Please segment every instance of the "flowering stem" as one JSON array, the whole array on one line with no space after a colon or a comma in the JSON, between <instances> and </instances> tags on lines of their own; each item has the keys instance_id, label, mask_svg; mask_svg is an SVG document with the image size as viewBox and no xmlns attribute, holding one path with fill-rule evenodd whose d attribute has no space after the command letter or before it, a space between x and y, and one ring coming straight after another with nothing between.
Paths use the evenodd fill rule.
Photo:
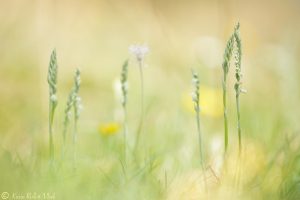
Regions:
<instances>
[{"instance_id":1,"label":"flowering stem","mask_svg":"<svg viewBox=\"0 0 300 200\"><path fill-rule=\"evenodd\" d=\"M80 75L80 71L81 70L77 69L75 74L74 81L75 82L74 89L74 100L73 104L74 112L74 120L73 145L73 166L74 172L76 169L76 161L77 153L76 149L77 137L77 126L81 110L82 106L81 103L81 99L78 94L80 87L81 80Z\"/></svg>"},{"instance_id":2,"label":"flowering stem","mask_svg":"<svg viewBox=\"0 0 300 200\"><path fill-rule=\"evenodd\" d=\"M237 117L237 122L238 126L237 124L238 133L239 149L239 154L241 154L242 145L241 138L241 131L240 116L240 107L239 94L236 94L236 101Z\"/></svg>"},{"instance_id":3,"label":"flowering stem","mask_svg":"<svg viewBox=\"0 0 300 200\"><path fill-rule=\"evenodd\" d=\"M123 155L124 157L124 162L126 167L127 159L127 128L128 130L127 121L127 111L126 106L123 106L124 118L123 127L124 127L123 129L123 133L124 147L123 151L124 155Z\"/></svg>"},{"instance_id":4,"label":"flowering stem","mask_svg":"<svg viewBox=\"0 0 300 200\"><path fill-rule=\"evenodd\" d=\"M53 125L55 109L57 105L57 98L56 94L57 88L57 70L58 66L57 65L56 52L57 51L53 50L51 55L50 60L48 71L48 75L47 79L49 87L49 145L50 163L50 167L51 171L53 169L54 159L54 151L53 132Z\"/></svg>"},{"instance_id":5,"label":"flowering stem","mask_svg":"<svg viewBox=\"0 0 300 200\"><path fill-rule=\"evenodd\" d=\"M127 82L128 76L128 58L124 63L122 67L121 77L120 81L121 83L122 95L123 95L122 104L124 117L123 126L123 136L124 142L123 140L124 145L123 154L124 154L123 156L125 165L126 167L127 157L127 133L128 129L127 124L127 106L126 108L127 102L127 98L128 86Z\"/></svg>"},{"instance_id":6,"label":"flowering stem","mask_svg":"<svg viewBox=\"0 0 300 200\"><path fill-rule=\"evenodd\" d=\"M238 23L235 28L234 36L236 44L236 49L234 57L235 57L235 68L236 66L235 73L236 81L235 86L236 96L236 100L237 118L237 126L238 132L239 150L239 155L240 155L242 150L241 133L240 113L240 93L245 91L241 88L242 81L241 83L241 79L242 77L241 68L241 62L242 50L241 41L239 33L239 27L240 27L239 23Z\"/></svg>"},{"instance_id":7,"label":"flowering stem","mask_svg":"<svg viewBox=\"0 0 300 200\"><path fill-rule=\"evenodd\" d=\"M72 141L73 145L73 170L76 171L76 151L77 135L77 121L78 119L76 115L74 115L74 124L73 137ZM75 108L74 106L74 110L76 110ZM76 111L75 112L76 114Z\"/></svg>"},{"instance_id":8,"label":"flowering stem","mask_svg":"<svg viewBox=\"0 0 300 200\"><path fill-rule=\"evenodd\" d=\"M55 109L55 105L50 100L49 105L49 144L50 160L50 165L53 165L54 159L54 150L53 133L53 122Z\"/></svg>"},{"instance_id":9,"label":"flowering stem","mask_svg":"<svg viewBox=\"0 0 300 200\"><path fill-rule=\"evenodd\" d=\"M232 35L227 42L227 43L224 54L224 58L222 66L223 70L223 80L222 84L223 90L223 98L224 116L224 146L225 148L224 155L226 155L228 148L228 126L227 107L227 77L229 70L230 64L230 60L232 55L234 38L233 39L233 35Z\"/></svg>"},{"instance_id":10,"label":"flowering stem","mask_svg":"<svg viewBox=\"0 0 300 200\"><path fill-rule=\"evenodd\" d=\"M140 75L141 87L140 85L141 93L140 91L141 99L141 109L140 120L138 128L136 135L136 139L134 148L134 152L137 150L143 125L144 111L144 89L143 70L143 66L145 55L149 52L149 48L145 45L131 45L129 48L130 53L131 53L136 57L138 64Z\"/></svg>"},{"instance_id":11,"label":"flowering stem","mask_svg":"<svg viewBox=\"0 0 300 200\"><path fill-rule=\"evenodd\" d=\"M137 148L139 143L141 131L142 131L143 124L144 112L144 87L143 70L143 64L141 60L137 63L139 64L140 78L141 83L140 90L141 105L141 109L140 120L137 133L136 138L135 147L135 151Z\"/></svg>"},{"instance_id":12,"label":"flowering stem","mask_svg":"<svg viewBox=\"0 0 300 200\"><path fill-rule=\"evenodd\" d=\"M198 136L199 146L200 159L201 167L203 172L204 180L204 184L205 190L207 190L207 186L206 179L205 170L203 158L202 141L201 133L200 120L199 105L196 107L198 107L198 111L196 111L196 115L197 127Z\"/></svg>"},{"instance_id":13,"label":"flowering stem","mask_svg":"<svg viewBox=\"0 0 300 200\"><path fill-rule=\"evenodd\" d=\"M225 153L226 154L228 147L228 125L227 108L227 97L226 80L226 75L224 72L223 87L223 99L224 115L224 135L225 133L224 137Z\"/></svg>"},{"instance_id":14,"label":"flowering stem","mask_svg":"<svg viewBox=\"0 0 300 200\"><path fill-rule=\"evenodd\" d=\"M202 140L201 134L200 119L200 104L199 106L200 94L199 90L200 88L200 84L198 74L194 71L192 69L192 81L194 85L194 89L192 97L192 99L194 103L194 108L196 115L197 128L198 136L199 146L200 162L203 173L204 183L205 190L207 191L207 187L205 171L204 163L203 159Z\"/></svg>"}]
</instances>

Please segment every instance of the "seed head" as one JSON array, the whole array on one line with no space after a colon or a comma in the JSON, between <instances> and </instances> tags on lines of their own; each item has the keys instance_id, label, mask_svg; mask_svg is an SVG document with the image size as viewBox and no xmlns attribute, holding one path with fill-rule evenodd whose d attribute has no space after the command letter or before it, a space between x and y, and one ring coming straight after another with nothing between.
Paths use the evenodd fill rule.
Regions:
<instances>
[{"instance_id":1,"label":"seed head","mask_svg":"<svg viewBox=\"0 0 300 200\"><path fill-rule=\"evenodd\" d=\"M194 88L193 89L192 95L192 99L194 103L194 108L196 112L199 112L200 111L199 100L200 95L199 93L200 83L198 74L193 69L192 72L192 83Z\"/></svg>"},{"instance_id":2,"label":"seed head","mask_svg":"<svg viewBox=\"0 0 300 200\"><path fill-rule=\"evenodd\" d=\"M80 71L81 70L77 69L75 74L74 81L75 82L74 89L74 107L75 115L76 119L79 119L80 114L83 107L82 105L81 98L78 93L79 93L80 85L81 84Z\"/></svg>"},{"instance_id":3,"label":"seed head","mask_svg":"<svg viewBox=\"0 0 300 200\"><path fill-rule=\"evenodd\" d=\"M122 68L121 77L121 81L122 97L122 106L125 107L127 102L128 86L128 60L126 60L123 65Z\"/></svg>"},{"instance_id":4,"label":"seed head","mask_svg":"<svg viewBox=\"0 0 300 200\"><path fill-rule=\"evenodd\" d=\"M50 59L50 61L48 71L48 75L47 79L49 87L49 90L50 100L53 105L56 105L57 103L57 98L56 94L57 88L57 70L58 66L57 65L56 51L55 48L52 52Z\"/></svg>"}]
</instances>

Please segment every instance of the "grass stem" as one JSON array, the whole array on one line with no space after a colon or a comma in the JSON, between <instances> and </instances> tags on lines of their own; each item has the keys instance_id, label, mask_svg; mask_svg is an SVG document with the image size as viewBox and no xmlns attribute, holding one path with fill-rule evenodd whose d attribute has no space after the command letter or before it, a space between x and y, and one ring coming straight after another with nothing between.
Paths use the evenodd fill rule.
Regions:
<instances>
[{"instance_id":1,"label":"grass stem","mask_svg":"<svg viewBox=\"0 0 300 200\"><path fill-rule=\"evenodd\" d=\"M138 63L139 67L140 77L140 105L141 103L140 112L140 119L138 128L136 137L135 148L134 148L136 152L136 150L138 147L140 139L140 136L142 131L144 118L144 85L143 68L143 64L141 59Z\"/></svg>"},{"instance_id":2,"label":"grass stem","mask_svg":"<svg viewBox=\"0 0 300 200\"><path fill-rule=\"evenodd\" d=\"M120 82L121 82L122 98L122 105L124 118L123 123L123 145L124 147L123 152L124 164L126 167L127 159L127 136L128 132L127 115L127 103L128 85L128 58L124 63L122 67L121 77Z\"/></svg>"},{"instance_id":3,"label":"grass stem","mask_svg":"<svg viewBox=\"0 0 300 200\"><path fill-rule=\"evenodd\" d=\"M227 78L229 70L230 64L230 59L232 55L233 47L233 36L231 36L227 42L227 43L224 54L224 60L222 65L223 71L223 80L222 84L223 94L223 99L224 117L224 146L225 150L224 151L224 155L228 154L227 153L228 147L228 125L227 100Z\"/></svg>"},{"instance_id":4,"label":"grass stem","mask_svg":"<svg viewBox=\"0 0 300 200\"><path fill-rule=\"evenodd\" d=\"M203 153L202 140L201 128L200 123L200 107L199 103L200 99L200 83L198 75L195 71L192 70L192 81L194 86L194 90L192 94L192 98L194 103L194 109L196 114L197 130L198 135L199 149L200 161L201 167L203 172L204 184L205 191L207 191L207 185L205 171L205 166L203 157L204 157Z\"/></svg>"},{"instance_id":5,"label":"grass stem","mask_svg":"<svg viewBox=\"0 0 300 200\"><path fill-rule=\"evenodd\" d=\"M57 90L57 65L56 52L57 51L53 50L51 55L50 60L48 71L48 75L47 79L49 87L49 152L50 164L50 168L53 168L54 162L54 149L53 130L53 124L55 111L57 104L57 98L56 94Z\"/></svg>"}]
</instances>

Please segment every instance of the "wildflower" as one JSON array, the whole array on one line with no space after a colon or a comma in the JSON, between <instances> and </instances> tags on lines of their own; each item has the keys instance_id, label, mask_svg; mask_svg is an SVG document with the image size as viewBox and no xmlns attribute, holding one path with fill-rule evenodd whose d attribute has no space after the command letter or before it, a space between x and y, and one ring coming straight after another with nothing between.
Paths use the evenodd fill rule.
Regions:
<instances>
[{"instance_id":1,"label":"wildflower","mask_svg":"<svg viewBox=\"0 0 300 200\"><path fill-rule=\"evenodd\" d=\"M120 129L120 125L119 124L115 122L110 122L112 123L102 124L99 126L99 133L104 136L108 136L117 134Z\"/></svg>"},{"instance_id":2,"label":"wildflower","mask_svg":"<svg viewBox=\"0 0 300 200\"><path fill-rule=\"evenodd\" d=\"M136 135L135 148L136 149L137 149L141 132L142 131L144 116L144 80L143 76L144 60L145 55L149 52L149 50L148 46L144 45L131 45L129 48L129 52L135 56L137 60L139 68L140 75L140 79L141 87L140 86L141 92L140 91L141 99L141 113L140 120L137 133ZM124 97L123 106L126 104L126 100ZM127 95L127 91L124 90L126 93Z\"/></svg>"},{"instance_id":3,"label":"wildflower","mask_svg":"<svg viewBox=\"0 0 300 200\"><path fill-rule=\"evenodd\" d=\"M199 102L200 92L199 94L200 83L198 73L193 70L192 71L192 80L194 88L193 92L192 99L194 103L194 107L196 116L197 128L198 135L199 145L200 161L202 170L203 170L204 184L205 190L207 186L205 172L205 164L203 161L202 138L200 123L200 109Z\"/></svg>"},{"instance_id":4,"label":"wildflower","mask_svg":"<svg viewBox=\"0 0 300 200\"><path fill-rule=\"evenodd\" d=\"M145 56L149 51L149 47L146 45L132 45L130 46L129 47L129 52L135 56L138 62L142 62L143 61Z\"/></svg>"}]
</instances>

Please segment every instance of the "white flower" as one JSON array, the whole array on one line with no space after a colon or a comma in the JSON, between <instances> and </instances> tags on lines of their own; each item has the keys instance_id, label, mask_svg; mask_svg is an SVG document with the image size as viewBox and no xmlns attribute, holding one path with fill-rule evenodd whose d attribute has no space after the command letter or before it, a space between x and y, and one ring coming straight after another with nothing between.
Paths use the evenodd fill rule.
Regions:
<instances>
[{"instance_id":1,"label":"white flower","mask_svg":"<svg viewBox=\"0 0 300 200\"><path fill-rule=\"evenodd\" d=\"M247 90L242 88L241 90L240 88L240 92L243 93L247 93Z\"/></svg>"},{"instance_id":2,"label":"white flower","mask_svg":"<svg viewBox=\"0 0 300 200\"><path fill-rule=\"evenodd\" d=\"M76 107L78 114L79 115L83 109L82 101L81 97L77 96L75 100L76 106Z\"/></svg>"},{"instance_id":3,"label":"white flower","mask_svg":"<svg viewBox=\"0 0 300 200\"><path fill-rule=\"evenodd\" d=\"M137 57L135 58L139 61L137 62L141 62L144 58L145 56L149 51L149 47L146 45L133 45L129 46L129 52L135 56Z\"/></svg>"},{"instance_id":4,"label":"white flower","mask_svg":"<svg viewBox=\"0 0 300 200\"><path fill-rule=\"evenodd\" d=\"M192 99L194 102L198 102L198 98L196 93L194 92L191 93Z\"/></svg>"},{"instance_id":5,"label":"white flower","mask_svg":"<svg viewBox=\"0 0 300 200\"><path fill-rule=\"evenodd\" d=\"M197 78L193 78L192 80L192 84L195 86L198 86L199 84L199 80Z\"/></svg>"},{"instance_id":6,"label":"white flower","mask_svg":"<svg viewBox=\"0 0 300 200\"><path fill-rule=\"evenodd\" d=\"M124 82L123 87L124 91L127 92L128 90L128 82L126 82L128 81Z\"/></svg>"},{"instance_id":7,"label":"white flower","mask_svg":"<svg viewBox=\"0 0 300 200\"><path fill-rule=\"evenodd\" d=\"M58 102L57 101L57 96L54 94L53 93L50 97L50 101L54 103Z\"/></svg>"}]
</instances>

